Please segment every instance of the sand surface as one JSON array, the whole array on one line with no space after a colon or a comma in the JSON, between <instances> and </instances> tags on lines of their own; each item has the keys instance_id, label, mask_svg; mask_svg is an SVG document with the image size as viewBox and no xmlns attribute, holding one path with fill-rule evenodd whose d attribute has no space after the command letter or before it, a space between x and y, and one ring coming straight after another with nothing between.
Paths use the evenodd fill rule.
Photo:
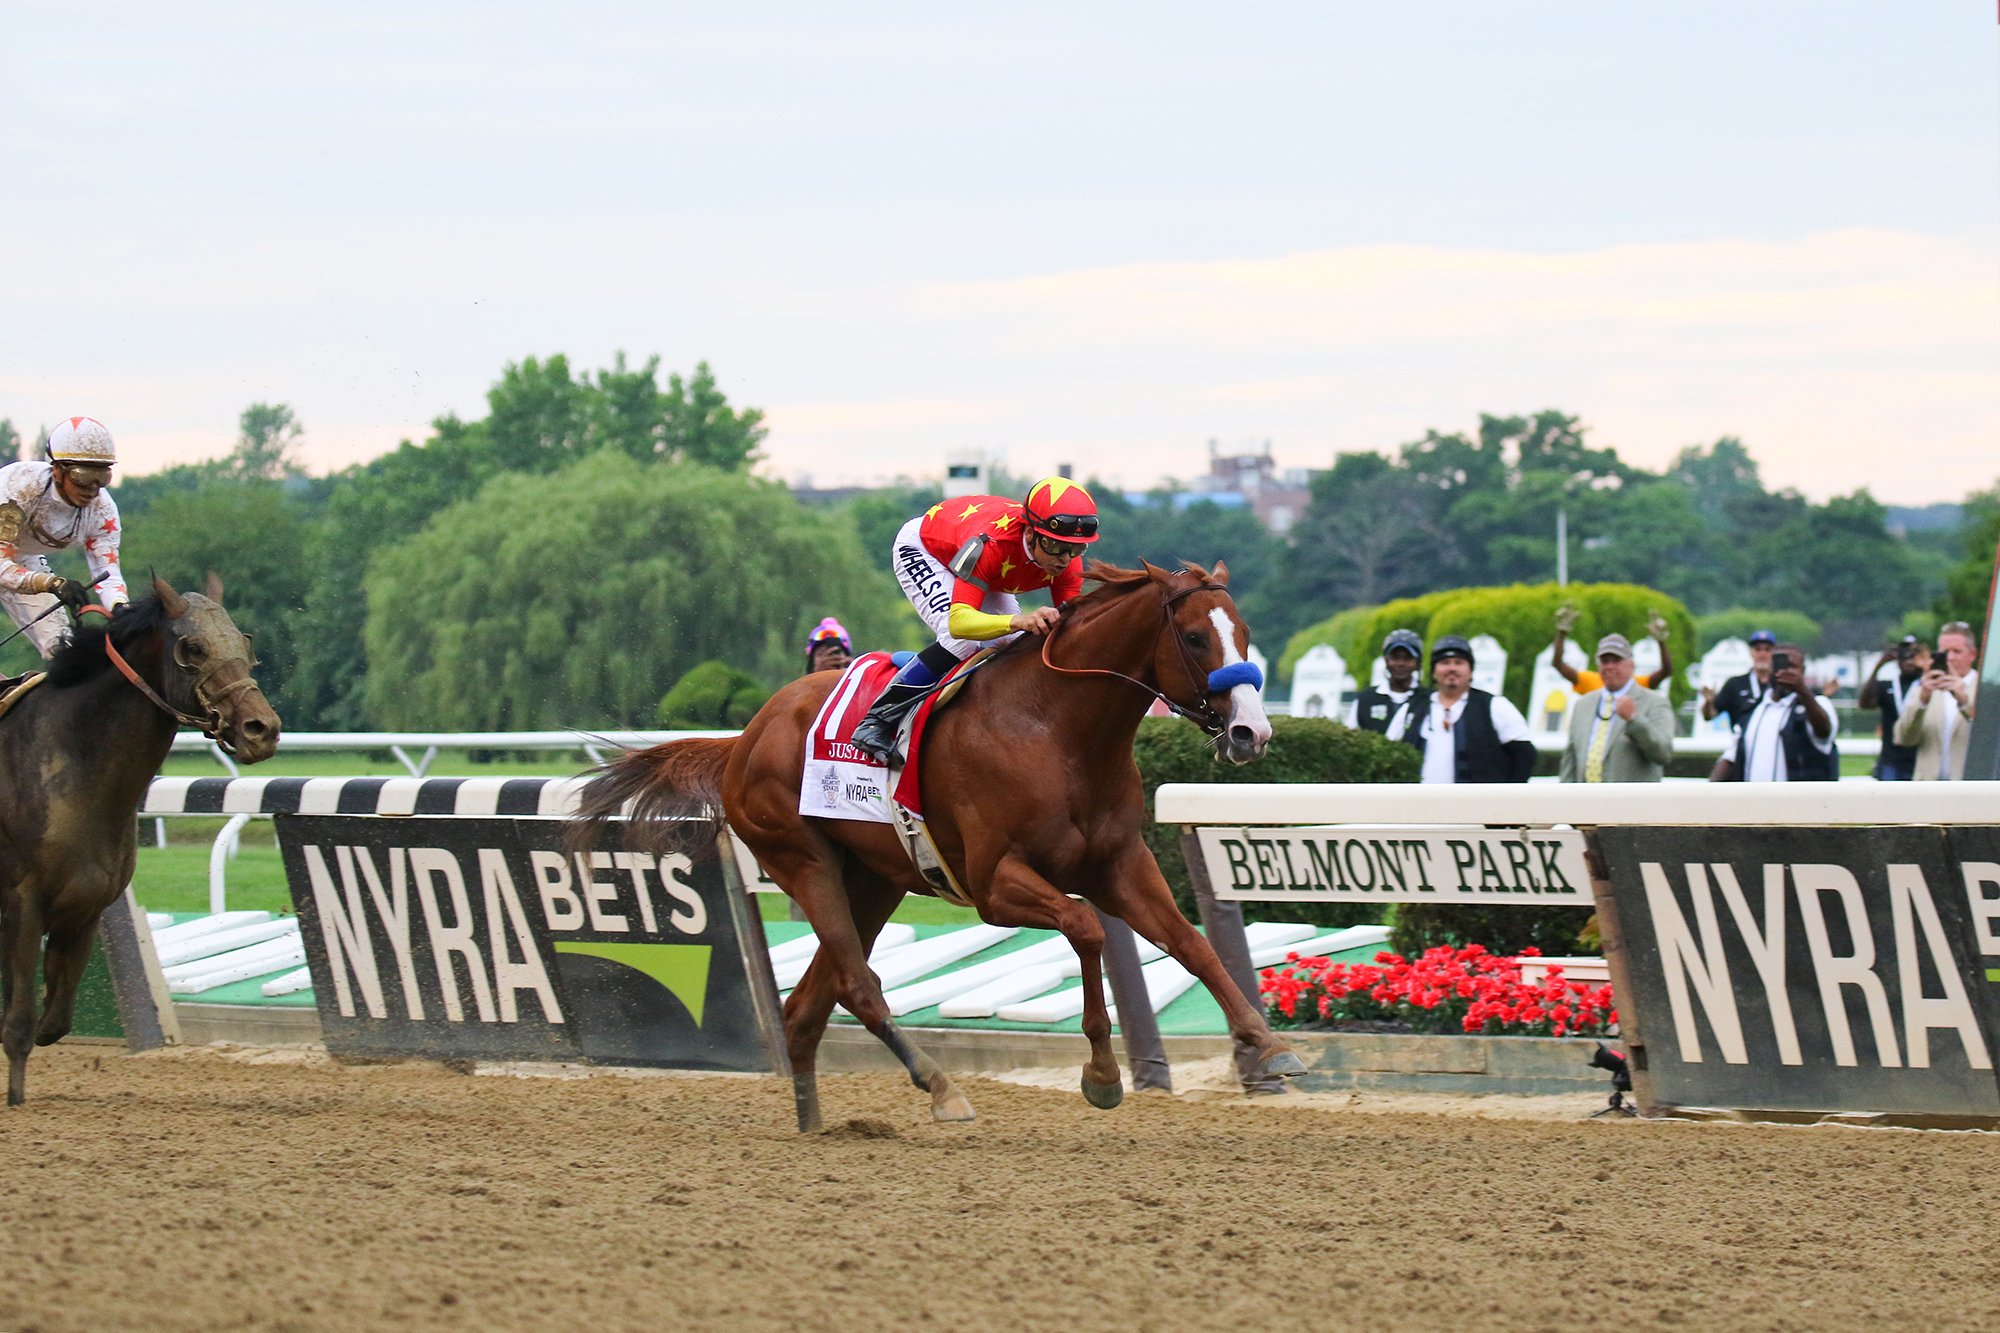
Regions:
<instances>
[{"instance_id":1,"label":"sand surface","mask_svg":"<svg viewBox=\"0 0 2000 1333\"><path fill-rule=\"evenodd\" d=\"M1324 1096L1244 1101L1211 1086L1190 1096L1136 1095L1108 1114L1032 1077L963 1083L982 1119L968 1126L933 1126L924 1097L889 1075L823 1078L828 1134L807 1140L793 1132L789 1083L755 1077L470 1075L430 1065L345 1066L302 1052L195 1049L129 1057L117 1048L78 1046L36 1052L27 1106L0 1114L0 1167L16 1264L0 1291L0 1329L461 1328L1158 1328L1341 1327L1565 1329L1669 1324L1726 1328L1991 1327L2000 1317L2000 1249L1990 1239L2000 1192L2000 1135L1579 1120L1595 1103L1488 1105Z\"/></svg>"}]
</instances>

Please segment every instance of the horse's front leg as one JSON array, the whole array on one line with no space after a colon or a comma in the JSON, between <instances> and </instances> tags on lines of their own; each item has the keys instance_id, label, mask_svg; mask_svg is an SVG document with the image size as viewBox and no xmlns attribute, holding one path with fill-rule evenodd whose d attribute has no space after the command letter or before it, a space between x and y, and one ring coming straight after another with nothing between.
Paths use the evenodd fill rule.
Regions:
<instances>
[{"instance_id":1,"label":"horse's front leg","mask_svg":"<svg viewBox=\"0 0 2000 1333\"><path fill-rule=\"evenodd\" d=\"M1105 911L1126 921L1136 932L1169 954L1199 980L1222 1007L1232 1038L1255 1053L1259 1075L1290 1077L1305 1073L1304 1064L1271 1029L1262 1011L1243 994L1208 941L1181 914L1150 850L1136 837L1117 861L1114 874L1098 891L1094 898Z\"/></svg>"},{"instance_id":2,"label":"horse's front leg","mask_svg":"<svg viewBox=\"0 0 2000 1333\"><path fill-rule=\"evenodd\" d=\"M1111 1025L1103 990L1101 960L1105 937L1102 925L1090 905L1070 898L1016 855L1003 857L991 878L981 913L984 919L996 925L1025 926L1057 930L1067 939L1079 958L1083 1000L1082 1029L1090 1045L1090 1056L1082 1071L1082 1092L1089 1102L1100 1109L1114 1109L1123 1099L1122 1075L1110 1042Z\"/></svg>"},{"instance_id":3,"label":"horse's front leg","mask_svg":"<svg viewBox=\"0 0 2000 1333\"><path fill-rule=\"evenodd\" d=\"M13 888L11 908L0 925L0 959L4 960L8 984L4 1015L0 1015L0 1046L8 1057L8 1106L18 1106L25 1100L25 1076L32 1043L36 1004L35 987L43 926L43 915L34 882L25 880Z\"/></svg>"}]
</instances>

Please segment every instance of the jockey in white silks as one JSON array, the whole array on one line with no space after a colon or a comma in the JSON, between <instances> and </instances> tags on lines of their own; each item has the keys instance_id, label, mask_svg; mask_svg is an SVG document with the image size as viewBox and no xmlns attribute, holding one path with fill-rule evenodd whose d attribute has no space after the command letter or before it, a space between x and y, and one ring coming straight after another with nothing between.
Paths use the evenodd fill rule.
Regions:
<instances>
[{"instance_id":1,"label":"jockey in white silks","mask_svg":"<svg viewBox=\"0 0 2000 1333\"><path fill-rule=\"evenodd\" d=\"M121 535L117 507L107 489L116 455L109 429L91 417L64 419L49 435L46 462L21 461L0 468L0 604L46 660L67 639L67 617L43 614L60 603L75 612L90 604L92 588L51 571L46 557L60 551L81 548L103 606L110 610L130 600L118 562Z\"/></svg>"}]
</instances>

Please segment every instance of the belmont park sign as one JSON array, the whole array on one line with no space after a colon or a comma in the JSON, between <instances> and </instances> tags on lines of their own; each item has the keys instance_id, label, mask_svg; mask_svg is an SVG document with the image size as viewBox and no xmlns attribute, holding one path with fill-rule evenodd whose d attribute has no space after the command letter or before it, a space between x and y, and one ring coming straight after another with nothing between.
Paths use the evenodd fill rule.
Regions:
<instances>
[{"instance_id":1,"label":"belmont park sign","mask_svg":"<svg viewBox=\"0 0 2000 1333\"><path fill-rule=\"evenodd\" d=\"M1213 893L1219 898L1244 900L1374 902L1401 901L1496 905L1589 906L1592 902L1583 835L1575 830L1490 830L1478 825L1436 827L1328 825L1280 828L1202 826L1196 831Z\"/></svg>"}]
</instances>

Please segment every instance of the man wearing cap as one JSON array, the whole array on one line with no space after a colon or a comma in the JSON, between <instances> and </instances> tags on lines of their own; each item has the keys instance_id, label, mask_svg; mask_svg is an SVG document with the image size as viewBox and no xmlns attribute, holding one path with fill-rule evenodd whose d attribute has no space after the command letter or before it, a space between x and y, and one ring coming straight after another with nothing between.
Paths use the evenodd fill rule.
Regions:
<instances>
[{"instance_id":1,"label":"man wearing cap","mask_svg":"<svg viewBox=\"0 0 2000 1333\"><path fill-rule=\"evenodd\" d=\"M1660 782L1672 753L1673 719L1671 707L1662 695L1633 681L1634 666L1631 643L1621 634L1608 634L1597 645L1597 673L1603 681L1602 687L1585 695L1571 713L1569 738L1562 757L1560 773L1562 782Z\"/></svg>"},{"instance_id":2,"label":"man wearing cap","mask_svg":"<svg viewBox=\"0 0 2000 1333\"><path fill-rule=\"evenodd\" d=\"M1452 635L1439 638L1430 649L1434 691L1425 698L1414 696L1397 710L1385 735L1392 740L1402 740L1416 747L1423 756L1420 780L1424 783L1526 782L1533 773L1536 753L1525 718L1509 700L1470 686L1474 657L1468 640Z\"/></svg>"},{"instance_id":3,"label":"man wearing cap","mask_svg":"<svg viewBox=\"0 0 2000 1333\"><path fill-rule=\"evenodd\" d=\"M1838 759L1831 708L1804 685L1803 651L1795 645L1773 645L1774 668L1765 694L1746 719L1733 746L1716 765L1710 780L1760 782L1833 781L1838 779Z\"/></svg>"},{"instance_id":4,"label":"man wearing cap","mask_svg":"<svg viewBox=\"0 0 2000 1333\"><path fill-rule=\"evenodd\" d=\"M1880 781L1906 781L1913 780L1918 748L1895 743L1894 737L1899 718L1909 710L1932 660L1928 645L1915 635L1905 635L1898 644L1884 650L1859 692L1859 707L1879 709L1881 749L1872 773ZM1893 657L1898 673L1884 681L1881 674Z\"/></svg>"},{"instance_id":5,"label":"man wearing cap","mask_svg":"<svg viewBox=\"0 0 2000 1333\"><path fill-rule=\"evenodd\" d=\"M1727 679L1719 690L1713 691L1704 686L1701 714L1704 720L1712 719L1720 713L1728 716L1732 729L1740 733L1752 713L1769 694L1772 656L1776 643L1775 634L1766 628L1752 631L1748 641L1752 657L1752 671Z\"/></svg>"},{"instance_id":6,"label":"man wearing cap","mask_svg":"<svg viewBox=\"0 0 2000 1333\"><path fill-rule=\"evenodd\" d=\"M1387 689L1378 689L1372 684L1360 692L1355 701L1350 725L1381 734L1385 733L1398 708L1416 697L1415 710L1422 711L1426 694L1415 678L1421 664L1422 641L1414 631L1403 628L1391 631L1384 640L1382 656L1387 676Z\"/></svg>"},{"instance_id":7,"label":"man wearing cap","mask_svg":"<svg viewBox=\"0 0 2000 1333\"><path fill-rule=\"evenodd\" d=\"M71 417L59 423L47 438L47 461L22 461L0 468L0 605L46 660L67 639L67 617L47 613L62 604L74 613L92 602L92 587L52 572L47 557L62 550L81 549L103 606L111 609L130 600L118 563L121 534L117 506L106 489L115 460L115 449L108 429L91 417Z\"/></svg>"}]
</instances>

